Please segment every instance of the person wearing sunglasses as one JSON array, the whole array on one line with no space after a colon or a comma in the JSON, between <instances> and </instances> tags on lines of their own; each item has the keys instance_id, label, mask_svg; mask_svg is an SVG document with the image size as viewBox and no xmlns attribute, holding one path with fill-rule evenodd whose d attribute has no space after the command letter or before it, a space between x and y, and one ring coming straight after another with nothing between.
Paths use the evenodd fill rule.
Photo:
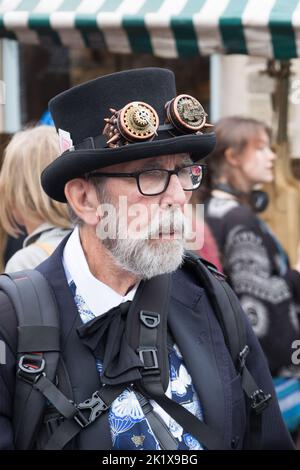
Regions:
<instances>
[{"instance_id":1,"label":"person wearing sunglasses","mask_svg":"<svg viewBox=\"0 0 300 470\"><path fill-rule=\"evenodd\" d=\"M14 353L7 351L7 365L0 367L0 383L5 393L0 400L0 448L154 450L192 451L206 449L294 449L280 414L267 364L253 331L240 310L240 320L247 342L238 358L231 355L232 334L226 343L221 316L230 303L226 300L220 302L220 292L206 287L225 285L225 281L215 268L185 250L186 223L185 210L193 191L201 187L204 171L203 159L214 149L215 138L205 112L198 100L187 94L177 95L174 73L157 67L124 71L101 77L66 91L50 100L50 111L60 138L62 154L42 172L41 180L44 191L53 199L67 204L75 227L71 235L64 240L51 257L37 268L49 285L58 307L60 360L53 382L44 367L51 355L50 336L46 347L21 356L16 367ZM20 389L21 381L47 399L39 417L35 408L35 433L29 432L29 412L26 401L17 429L14 424L15 409L10 398L18 385L18 401L23 399ZM251 380L249 398L244 394L241 376L246 362ZM2 310L16 318L4 294L0 300L0 332ZM250 424L250 414L259 414L260 429L256 433ZM230 299L236 299L227 286Z\"/></svg>"}]
</instances>

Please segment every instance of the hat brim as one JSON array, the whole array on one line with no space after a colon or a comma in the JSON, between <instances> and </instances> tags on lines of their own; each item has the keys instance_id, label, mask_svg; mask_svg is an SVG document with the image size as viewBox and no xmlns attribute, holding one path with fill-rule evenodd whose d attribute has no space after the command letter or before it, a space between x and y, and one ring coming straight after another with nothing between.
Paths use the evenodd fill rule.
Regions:
<instances>
[{"instance_id":1,"label":"hat brim","mask_svg":"<svg viewBox=\"0 0 300 470\"><path fill-rule=\"evenodd\" d=\"M214 132L205 134L176 136L168 139L140 143L130 144L126 146L115 148L106 148L100 149L67 151L52 162L43 172L41 176L41 183L44 190L52 199L61 202L67 202L64 191L65 184L70 180L81 177L87 173L96 170L115 164L148 158L156 156L169 155L180 153L189 153L194 161L199 161L211 153L214 148L216 140Z\"/></svg>"}]
</instances>

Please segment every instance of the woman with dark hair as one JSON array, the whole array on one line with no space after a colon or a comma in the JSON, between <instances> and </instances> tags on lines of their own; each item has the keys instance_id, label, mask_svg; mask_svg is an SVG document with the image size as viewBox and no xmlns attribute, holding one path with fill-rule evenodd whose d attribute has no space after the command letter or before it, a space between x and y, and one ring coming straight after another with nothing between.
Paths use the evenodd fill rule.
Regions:
<instances>
[{"instance_id":1,"label":"woman with dark hair","mask_svg":"<svg viewBox=\"0 0 300 470\"><path fill-rule=\"evenodd\" d=\"M296 431L300 425L300 393L299 370L292 363L293 345L294 340L299 339L299 327L298 314L300 302L300 258L293 270L290 266L287 255L279 242L264 222L256 214L267 206L267 195L261 191L255 191L256 185L273 182L273 167L276 156L270 147L270 131L264 123L251 119L236 117L229 117L220 120L216 126L217 144L209 159L205 185L200 194L201 201L205 203L206 220L218 244L224 271L227 275L232 286L237 294L267 357L274 380L283 415L290 431Z\"/></svg>"}]
</instances>

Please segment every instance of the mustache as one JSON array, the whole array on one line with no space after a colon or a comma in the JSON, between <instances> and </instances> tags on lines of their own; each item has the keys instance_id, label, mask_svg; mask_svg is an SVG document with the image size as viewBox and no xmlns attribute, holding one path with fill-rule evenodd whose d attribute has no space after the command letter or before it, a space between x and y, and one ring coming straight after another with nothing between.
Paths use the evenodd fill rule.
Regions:
<instances>
[{"instance_id":1,"label":"mustache","mask_svg":"<svg viewBox=\"0 0 300 470\"><path fill-rule=\"evenodd\" d=\"M187 230L187 221L185 216L179 208L174 207L167 209L149 213L148 217L143 217L139 220L135 219L128 221L127 217L117 212L117 217L115 229L116 229L116 237L121 239L128 238L145 240L159 238L162 236L175 235L175 238L182 239Z\"/></svg>"},{"instance_id":2,"label":"mustache","mask_svg":"<svg viewBox=\"0 0 300 470\"><path fill-rule=\"evenodd\" d=\"M117 228L118 238L124 238L125 232L129 238L150 239L158 238L161 236L174 235L178 238L183 238L183 234L185 233L185 218L182 212L178 209L171 208L173 209L161 211L160 213L152 214L149 223L143 226L132 224L124 224L125 220L119 225L118 223Z\"/></svg>"},{"instance_id":3,"label":"mustache","mask_svg":"<svg viewBox=\"0 0 300 470\"><path fill-rule=\"evenodd\" d=\"M173 210L165 211L160 213L151 221L146 230L146 232L149 238L153 238L158 237L161 235L169 235L174 234L183 235L184 231L185 223L185 219L181 211L172 209Z\"/></svg>"}]
</instances>

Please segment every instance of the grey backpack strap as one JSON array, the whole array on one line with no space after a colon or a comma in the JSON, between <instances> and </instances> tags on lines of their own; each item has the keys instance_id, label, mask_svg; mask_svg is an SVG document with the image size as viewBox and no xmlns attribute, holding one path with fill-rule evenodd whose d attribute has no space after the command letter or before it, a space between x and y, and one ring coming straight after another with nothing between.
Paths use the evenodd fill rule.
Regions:
<instances>
[{"instance_id":1,"label":"grey backpack strap","mask_svg":"<svg viewBox=\"0 0 300 470\"><path fill-rule=\"evenodd\" d=\"M45 405L45 399L34 386L40 377L48 376L49 381L54 381L60 352L60 334L58 312L54 295L46 280L37 270L26 270L11 274L0 275L0 289L6 293L10 300L16 313L18 322L17 357L17 371L14 407L14 421L15 445L17 449L29 449L33 447L37 433L42 421Z\"/></svg>"}]
</instances>

